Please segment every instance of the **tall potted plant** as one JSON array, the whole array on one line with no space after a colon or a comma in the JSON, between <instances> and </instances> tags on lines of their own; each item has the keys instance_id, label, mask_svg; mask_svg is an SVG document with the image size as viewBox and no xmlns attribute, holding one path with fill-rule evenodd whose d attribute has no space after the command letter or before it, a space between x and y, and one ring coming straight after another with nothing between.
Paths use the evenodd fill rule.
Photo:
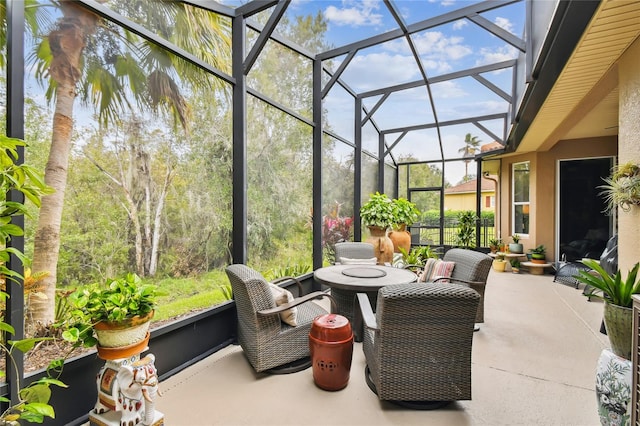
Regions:
<instances>
[{"instance_id":1,"label":"tall potted plant","mask_svg":"<svg viewBox=\"0 0 640 426\"><path fill-rule=\"evenodd\" d=\"M364 225L368 227L371 236L365 241L371 243L374 247L374 251L379 264L391 263L393 258L394 249L393 244L387 233L394 222L394 209L392 201L387 195L376 192L375 194L371 194L370 198L366 203L361 206L360 213L361 219Z\"/></svg>"},{"instance_id":2,"label":"tall potted plant","mask_svg":"<svg viewBox=\"0 0 640 426\"><path fill-rule=\"evenodd\" d=\"M604 322L612 349L615 354L628 360L631 360L632 338L632 295L640 293L640 281L637 277L640 263L636 263L628 273L627 278L623 279L619 270L614 275L607 273L599 263L592 259L584 259L583 263L596 274L581 269L574 278L595 289L585 295L589 297L595 297L604 300Z\"/></svg>"},{"instance_id":3,"label":"tall potted plant","mask_svg":"<svg viewBox=\"0 0 640 426\"><path fill-rule=\"evenodd\" d=\"M400 198L392 200L394 220L393 219L392 229L389 235L394 245L394 252L401 253L401 249L409 251L411 247L411 236L406 227L411 225L419 219L420 212L416 205L412 202L404 198Z\"/></svg>"}]
</instances>

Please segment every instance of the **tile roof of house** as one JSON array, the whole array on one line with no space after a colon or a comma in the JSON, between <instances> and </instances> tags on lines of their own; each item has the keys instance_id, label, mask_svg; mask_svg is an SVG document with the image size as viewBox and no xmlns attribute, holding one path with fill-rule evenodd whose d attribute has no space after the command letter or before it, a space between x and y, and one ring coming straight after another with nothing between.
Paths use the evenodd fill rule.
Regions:
<instances>
[{"instance_id":1,"label":"tile roof of house","mask_svg":"<svg viewBox=\"0 0 640 426\"><path fill-rule=\"evenodd\" d=\"M489 143L481 145L480 150L482 151L480 152L485 152L504 148L504 145L503 145L496 141L494 141Z\"/></svg>"},{"instance_id":2,"label":"tile roof of house","mask_svg":"<svg viewBox=\"0 0 640 426\"><path fill-rule=\"evenodd\" d=\"M477 179L474 179L467 182L445 189L445 194L458 193L468 193L476 191ZM495 191L495 182L489 179L483 178L481 182L482 187L481 188L482 192L486 192Z\"/></svg>"}]
</instances>

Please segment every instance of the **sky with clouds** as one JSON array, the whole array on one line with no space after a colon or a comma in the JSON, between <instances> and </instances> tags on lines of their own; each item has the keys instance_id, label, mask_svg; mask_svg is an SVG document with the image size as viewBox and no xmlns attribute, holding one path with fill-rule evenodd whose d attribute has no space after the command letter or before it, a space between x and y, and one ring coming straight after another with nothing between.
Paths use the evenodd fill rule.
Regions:
<instances>
[{"instance_id":1,"label":"sky with clouds","mask_svg":"<svg viewBox=\"0 0 640 426\"><path fill-rule=\"evenodd\" d=\"M484 115L508 112L509 106L505 100L472 77L466 77L433 84L429 93L425 87L394 93L374 115L375 122L384 129L434 122L434 114L440 122ZM515 59L519 53L517 49L468 19L461 19L412 34L412 41L427 77L431 78L474 67ZM322 14L328 23L326 39L332 47L341 47L389 31L396 30L398 25L382 0L293 0L286 12L289 16ZM359 50L340 78L359 93L422 79L422 75L405 38L399 38L374 47ZM484 143L490 143L495 139L473 124L443 126L440 135L433 130L408 133L395 148L394 153L398 155L411 153L420 160L433 160L440 157L439 137L443 140L445 158L459 158L465 135L470 132ZM394 0L405 24L411 25L479 2L454 0ZM328 112L328 120L335 132L348 139L353 140L353 103L336 85L324 100ZM482 13L481 17L522 39L524 27L524 1ZM481 74L484 78L507 93L511 93L512 70ZM505 132L503 120L493 120L480 123L495 135L502 136ZM365 131L363 145L377 150L377 139L374 132ZM346 56L340 56L331 60L331 69L336 70ZM373 107L380 97L363 100L364 106ZM392 141L400 135L389 135ZM416 144L423 149L415 150Z\"/></svg>"}]
</instances>

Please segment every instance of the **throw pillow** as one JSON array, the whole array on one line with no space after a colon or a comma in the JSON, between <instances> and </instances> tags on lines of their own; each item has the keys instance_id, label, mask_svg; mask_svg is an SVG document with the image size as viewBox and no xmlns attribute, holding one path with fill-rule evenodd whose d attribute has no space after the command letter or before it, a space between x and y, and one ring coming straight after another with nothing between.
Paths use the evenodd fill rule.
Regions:
<instances>
[{"instance_id":1,"label":"throw pillow","mask_svg":"<svg viewBox=\"0 0 640 426\"><path fill-rule=\"evenodd\" d=\"M453 271L455 266L455 262L448 261L444 261L440 259L429 258L425 264L424 268L422 272L419 277L419 282L431 282L437 278L442 277L451 277ZM443 280L442 282L449 282Z\"/></svg>"},{"instance_id":2,"label":"throw pillow","mask_svg":"<svg viewBox=\"0 0 640 426\"><path fill-rule=\"evenodd\" d=\"M340 260L340 264L348 265L357 264L361 264L376 265L377 263L377 258L375 257L367 259L358 259L341 257Z\"/></svg>"},{"instance_id":3,"label":"throw pillow","mask_svg":"<svg viewBox=\"0 0 640 426\"><path fill-rule=\"evenodd\" d=\"M455 266L455 262L449 261L443 261L441 260L436 266L433 271L430 281L433 281L438 278L444 277L448 278L451 277L453 271ZM449 280L442 280L438 282L449 282Z\"/></svg>"},{"instance_id":4,"label":"throw pillow","mask_svg":"<svg viewBox=\"0 0 640 426\"><path fill-rule=\"evenodd\" d=\"M294 299L293 294L289 291L285 289L274 284L269 283L270 287L273 296L275 300L276 306L279 306L293 301ZM298 308L294 307L279 313L281 320L287 324L293 326L297 326L297 309Z\"/></svg>"}]
</instances>

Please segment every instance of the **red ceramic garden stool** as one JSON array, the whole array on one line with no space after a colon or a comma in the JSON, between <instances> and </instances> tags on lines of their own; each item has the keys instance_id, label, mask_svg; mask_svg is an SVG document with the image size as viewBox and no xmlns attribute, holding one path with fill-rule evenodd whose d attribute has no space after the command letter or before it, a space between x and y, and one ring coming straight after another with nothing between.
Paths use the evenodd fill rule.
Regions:
<instances>
[{"instance_id":1,"label":"red ceramic garden stool","mask_svg":"<svg viewBox=\"0 0 640 426\"><path fill-rule=\"evenodd\" d=\"M346 317L335 314L327 314L316 317L310 330L309 339L310 351L314 381L318 387L325 390L334 391L342 389L347 386L349 378L353 351L353 335L350 322Z\"/></svg>"}]
</instances>

